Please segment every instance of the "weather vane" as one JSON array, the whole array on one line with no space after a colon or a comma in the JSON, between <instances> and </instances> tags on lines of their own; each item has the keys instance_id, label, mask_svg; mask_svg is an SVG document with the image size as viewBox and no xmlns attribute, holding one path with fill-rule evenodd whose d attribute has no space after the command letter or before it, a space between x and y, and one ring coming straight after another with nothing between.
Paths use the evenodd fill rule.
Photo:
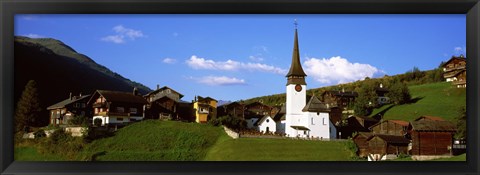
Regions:
<instances>
[{"instance_id":1,"label":"weather vane","mask_svg":"<svg viewBox=\"0 0 480 175\"><path fill-rule=\"evenodd\" d=\"M297 19L294 19L295 30L296 28L297 30L297 24L298 26Z\"/></svg>"}]
</instances>

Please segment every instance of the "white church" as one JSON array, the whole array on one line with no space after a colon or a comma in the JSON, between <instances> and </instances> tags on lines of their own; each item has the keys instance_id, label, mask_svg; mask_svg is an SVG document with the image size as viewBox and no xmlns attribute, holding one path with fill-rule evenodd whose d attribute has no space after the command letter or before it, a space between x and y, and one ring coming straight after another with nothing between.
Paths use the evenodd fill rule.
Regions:
<instances>
[{"instance_id":1,"label":"white church","mask_svg":"<svg viewBox=\"0 0 480 175\"><path fill-rule=\"evenodd\" d=\"M318 139L336 139L336 128L331 122L329 113L330 111L328 104L321 102L314 94L307 104L306 97L306 86L305 77L307 76L303 70L300 62L298 40L297 28L295 27L294 45L291 66L286 76L287 77L286 92L286 111L284 124L284 128L276 128L284 131L287 137L315 138Z\"/></svg>"}]
</instances>

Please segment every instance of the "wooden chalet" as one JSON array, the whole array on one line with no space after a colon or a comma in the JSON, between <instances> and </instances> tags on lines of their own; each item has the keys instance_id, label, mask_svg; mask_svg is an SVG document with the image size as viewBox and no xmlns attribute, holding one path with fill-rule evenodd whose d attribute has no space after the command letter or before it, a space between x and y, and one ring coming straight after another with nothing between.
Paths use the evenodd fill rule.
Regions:
<instances>
[{"instance_id":1,"label":"wooden chalet","mask_svg":"<svg viewBox=\"0 0 480 175\"><path fill-rule=\"evenodd\" d=\"M352 108L355 101L355 98L358 97L358 93L353 91L345 91L343 88L342 91L326 91L321 94L322 98L325 103L327 103L332 106L336 106L343 110L345 110L348 108Z\"/></svg>"},{"instance_id":2,"label":"wooden chalet","mask_svg":"<svg viewBox=\"0 0 480 175\"><path fill-rule=\"evenodd\" d=\"M240 102L231 102L233 103L229 103L221 105L217 107L217 116L228 116L235 117L239 118L244 119L244 104Z\"/></svg>"},{"instance_id":3,"label":"wooden chalet","mask_svg":"<svg viewBox=\"0 0 480 175\"><path fill-rule=\"evenodd\" d=\"M94 125L97 119L101 120L101 125L122 125L131 122L143 120L144 116L144 110L148 102L142 96L138 94L138 90L134 89L133 93L125 92L102 90L98 90L94 92L88 102L88 106L92 106L93 110L93 123Z\"/></svg>"},{"instance_id":4,"label":"wooden chalet","mask_svg":"<svg viewBox=\"0 0 480 175\"><path fill-rule=\"evenodd\" d=\"M210 97L206 97L196 96L193 105L193 109L195 113L195 121L198 123L207 123L208 121L209 120L217 117L217 103L218 101Z\"/></svg>"},{"instance_id":5,"label":"wooden chalet","mask_svg":"<svg viewBox=\"0 0 480 175\"><path fill-rule=\"evenodd\" d=\"M444 73L443 76L446 80L446 82L450 82L457 87L466 87L466 58L462 55L461 55L457 57L456 56L452 56L452 58L442 65Z\"/></svg>"},{"instance_id":6,"label":"wooden chalet","mask_svg":"<svg viewBox=\"0 0 480 175\"><path fill-rule=\"evenodd\" d=\"M368 128L375 134L380 134L389 135L402 136L406 135L408 132L408 130L409 122L400 120L384 120Z\"/></svg>"},{"instance_id":7,"label":"wooden chalet","mask_svg":"<svg viewBox=\"0 0 480 175\"><path fill-rule=\"evenodd\" d=\"M350 115L346 120L348 125L341 127L342 138L354 137L353 136L355 135L351 135L357 132L370 132L369 126L370 127L378 123L378 120L377 120L373 118L361 116L356 116Z\"/></svg>"},{"instance_id":8,"label":"wooden chalet","mask_svg":"<svg viewBox=\"0 0 480 175\"><path fill-rule=\"evenodd\" d=\"M70 125L69 121L75 117L80 116L88 116L90 113L90 108L87 107L87 103L90 96L91 95L84 95L80 94L79 96L74 96L70 93L70 97L62 101L52 105L46 108L50 111L50 124L55 125Z\"/></svg>"},{"instance_id":9,"label":"wooden chalet","mask_svg":"<svg viewBox=\"0 0 480 175\"><path fill-rule=\"evenodd\" d=\"M367 141L370 137L374 136L374 134L370 132L359 132L354 136L352 138L353 142L357 145L358 149L356 154L360 157L367 157L369 153L369 145Z\"/></svg>"},{"instance_id":10,"label":"wooden chalet","mask_svg":"<svg viewBox=\"0 0 480 175\"><path fill-rule=\"evenodd\" d=\"M410 123L409 128L411 131L410 133L412 141L412 146L411 155L450 155L452 147L453 141L453 136L456 131L456 126L452 123L448 121L428 120L420 120L418 121L414 121Z\"/></svg>"},{"instance_id":11,"label":"wooden chalet","mask_svg":"<svg viewBox=\"0 0 480 175\"><path fill-rule=\"evenodd\" d=\"M408 145L410 144L410 140L405 138L402 136L389 135L379 134L375 134L366 140L368 144L368 155L370 158L379 157L384 157L385 155L385 159L391 159L395 158L400 154L408 154Z\"/></svg>"},{"instance_id":12,"label":"wooden chalet","mask_svg":"<svg viewBox=\"0 0 480 175\"><path fill-rule=\"evenodd\" d=\"M157 89L143 96L148 102L146 113L146 118L159 119L172 119L179 120L181 119L190 120L193 114L190 112L184 113L179 112L184 111L191 108L191 104L187 102L180 100L184 95L176 91L169 87L165 86L161 88L157 84ZM180 107L184 110L179 110Z\"/></svg>"},{"instance_id":13,"label":"wooden chalet","mask_svg":"<svg viewBox=\"0 0 480 175\"><path fill-rule=\"evenodd\" d=\"M386 95L389 91L388 89L383 86L383 84L380 84L379 87L375 88L375 91L378 97L377 103L381 105L385 104L390 103L389 99Z\"/></svg>"}]
</instances>

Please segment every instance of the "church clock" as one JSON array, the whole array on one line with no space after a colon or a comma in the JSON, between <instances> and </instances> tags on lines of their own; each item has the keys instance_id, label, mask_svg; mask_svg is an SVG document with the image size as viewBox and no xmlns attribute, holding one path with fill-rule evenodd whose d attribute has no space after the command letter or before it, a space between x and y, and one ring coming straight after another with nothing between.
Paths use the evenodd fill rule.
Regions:
<instances>
[{"instance_id":1,"label":"church clock","mask_svg":"<svg viewBox=\"0 0 480 175\"><path fill-rule=\"evenodd\" d=\"M298 84L295 86L295 90L298 92L300 92L302 90L302 86L299 84Z\"/></svg>"}]
</instances>

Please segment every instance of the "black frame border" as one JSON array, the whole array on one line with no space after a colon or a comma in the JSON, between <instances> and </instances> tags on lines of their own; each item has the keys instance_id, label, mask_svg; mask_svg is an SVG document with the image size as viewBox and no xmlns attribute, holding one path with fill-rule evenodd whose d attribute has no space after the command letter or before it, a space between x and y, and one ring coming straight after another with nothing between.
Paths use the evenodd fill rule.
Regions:
<instances>
[{"instance_id":1,"label":"black frame border","mask_svg":"<svg viewBox=\"0 0 480 175\"><path fill-rule=\"evenodd\" d=\"M480 28L480 6L479 0L325 0L262 0L258 1L250 0L205 0L201 2L193 0L105 0L101 1L95 0L1 0L0 5L1 31L0 58L0 95L1 99L0 108L0 142L0 174L7 174L176 174L300 174L405 174L409 173L436 174L479 174L479 168L478 141L480 140L478 127L479 101L479 93L478 82L479 78ZM14 14L466 14L467 22L467 55L468 59L467 70L468 75L467 100L468 131L467 162L316 162L146 162L17 162L13 160L13 116L14 107L13 100L13 67L14 63L13 48Z\"/></svg>"}]
</instances>

